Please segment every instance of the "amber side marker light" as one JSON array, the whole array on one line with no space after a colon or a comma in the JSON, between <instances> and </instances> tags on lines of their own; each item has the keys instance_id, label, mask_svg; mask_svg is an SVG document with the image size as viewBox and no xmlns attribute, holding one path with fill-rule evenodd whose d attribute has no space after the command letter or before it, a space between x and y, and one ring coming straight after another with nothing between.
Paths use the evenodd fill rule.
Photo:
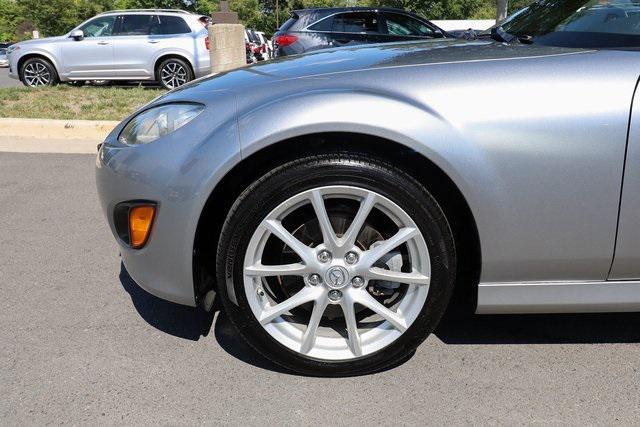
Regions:
<instances>
[{"instance_id":1,"label":"amber side marker light","mask_svg":"<svg viewBox=\"0 0 640 427\"><path fill-rule=\"evenodd\" d=\"M139 205L131 208L129 212L129 228L130 244L133 249L141 249L147 242L153 221L154 220L156 207L153 205Z\"/></svg>"}]
</instances>

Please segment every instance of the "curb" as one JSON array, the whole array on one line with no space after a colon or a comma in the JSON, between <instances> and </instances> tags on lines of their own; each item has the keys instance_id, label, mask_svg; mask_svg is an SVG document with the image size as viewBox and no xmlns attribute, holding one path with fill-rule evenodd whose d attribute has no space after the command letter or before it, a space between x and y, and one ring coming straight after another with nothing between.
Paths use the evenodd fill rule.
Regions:
<instances>
[{"instance_id":1,"label":"curb","mask_svg":"<svg viewBox=\"0 0 640 427\"><path fill-rule=\"evenodd\" d=\"M19 138L77 140L94 140L97 142L102 142L115 126L121 122L117 121L66 120L36 119L10 118L0 118L0 136L18 137Z\"/></svg>"}]
</instances>

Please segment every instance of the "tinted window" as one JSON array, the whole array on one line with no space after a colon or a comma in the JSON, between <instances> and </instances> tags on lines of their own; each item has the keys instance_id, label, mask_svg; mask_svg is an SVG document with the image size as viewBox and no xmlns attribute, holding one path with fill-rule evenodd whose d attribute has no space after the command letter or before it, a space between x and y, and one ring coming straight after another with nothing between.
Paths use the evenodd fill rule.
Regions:
<instances>
[{"instance_id":1,"label":"tinted window","mask_svg":"<svg viewBox=\"0 0 640 427\"><path fill-rule=\"evenodd\" d=\"M296 23L298 19L298 16L296 15L292 15L291 17L280 26L279 31L286 31Z\"/></svg>"},{"instance_id":2,"label":"tinted window","mask_svg":"<svg viewBox=\"0 0 640 427\"><path fill-rule=\"evenodd\" d=\"M324 32L332 31L333 21L333 17L328 17L326 18L321 20L316 23L308 28L309 30L316 31L326 31Z\"/></svg>"},{"instance_id":3,"label":"tinted window","mask_svg":"<svg viewBox=\"0 0 640 427\"><path fill-rule=\"evenodd\" d=\"M191 33L191 29L183 19L179 17L175 16L165 16L159 15L153 18L153 22L150 33L153 34L178 34Z\"/></svg>"},{"instance_id":4,"label":"tinted window","mask_svg":"<svg viewBox=\"0 0 640 427\"><path fill-rule=\"evenodd\" d=\"M83 31L85 37L103 37L112 35L115 21L115 16L105 16L96 18L88 22L78 29Z\"/></svg>"},{"instance_id":5,"label":"tinted window","mask_svg":"<svg viewBox=\"0 0 640 427\"><path fill-rule=\"evenodd\" d=\"M533 42L542 44L571 47L640 47L640 4L628 1L612 0L608 1L604 0L539 0L501 27L508 33L522 37L529 36L533 38Z\"/></svg>"},{"instance_id":6,"label":"tinted window","mask_svg":"<svg viewBox=\"0 0 640 427\"><path fill-rule=\"evenodd\" d=\"M424 23L407 15L392 13L385 13L384 15L386 22L386 27L388 34L399 36L407 36L424 37L433 36L434 34L433 30Z\"/></svg>"},{"instance_id":7,"label":"tinted window","mask_svg":"<svg viewBox=\"0 0 640 427\"><path fill-rule=\"evenodd\" d=\"M333 18L332 31L336 32L351 33L375 33L379 32L378 23L378 17L376 13L368 12L357 12L355 13L346 13L335 15Z\"/></svg>"},{"instance_id":8,"label":"tinted window","mask_svg":"<svg viewBox=\"0 0 640 427\"><path fill-rule=\"evenodd\" d=\"M152 15L122 15L121 27L117 35L149 35L152 19Z\"/></svg>"}]
</instances>

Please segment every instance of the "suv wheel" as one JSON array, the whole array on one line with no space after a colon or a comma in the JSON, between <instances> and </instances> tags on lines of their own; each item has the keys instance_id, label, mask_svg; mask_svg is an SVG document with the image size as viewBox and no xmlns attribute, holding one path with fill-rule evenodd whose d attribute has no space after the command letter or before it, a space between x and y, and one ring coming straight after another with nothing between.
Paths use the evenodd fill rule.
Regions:
<instances>
[{"instance_id":1,"label":"suv wheel","mask_svg":"<svg viewBox=\"0 0 640 427\"><path fill-rule=\"evenodd\" d=\"M452 233L441 209L425 188L410 176L389 164L366 156L336 154L310 157L292 162L276 169L254 183L237 199L224 224L217 253L218 284L227 314L249 344L273 362L299 373L326 376L359 375L381 370L406 359L437 325L449 301L455 279L456 259Z\"/></svg>"},{"instance_id":2,"label":"suv wheel","mask_svg":"<svg viewBox=\"0 0 640 427\"><path fill-rule=\"evenodd\" d=\"M158 67L157 75L162 86L168 89L174 89L194 79L194 77L190 67L185 61L177 58L170 58L163 61Z\"/></svg>"},{"instance_id":3,"label":"suv wheel","mask_svg":"<svg viewBox=\"0 0 640 427\"><path fill-rule=\"evenodd\" d=\"M20 72L21 81L22 81L24 85L31 87L38 87L51 86L57 84L58 77L54 66L47 60L40 58L32 58L25 61L22 66Z\"/></svg>"}]
</instances>

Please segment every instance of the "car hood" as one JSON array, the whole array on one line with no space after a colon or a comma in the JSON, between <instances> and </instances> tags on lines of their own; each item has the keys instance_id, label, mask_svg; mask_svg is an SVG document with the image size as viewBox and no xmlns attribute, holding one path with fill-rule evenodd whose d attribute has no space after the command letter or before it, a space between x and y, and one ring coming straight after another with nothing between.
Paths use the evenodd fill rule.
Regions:
<instances>
[{"instance_id":1,"label":"car hood","mask_svg":"<svg viewBox=\"0 0 640 427\"><path fill-rule=\"evenodd\" d=\"M57 36L53 37L49 37L27 40L17 43L13 45L22 47L35 44L58 42L64 40L66 40L67 36Z\"/></svg>"},{"instance_id":2,"label":"car hood","mask_svg":"<svg viewBox=\"0 0 640 427\"><path fill-rule=\"evenodd\" d=\"M384 68L410 67L423 65L504 60L578 53L584 50L545 46L501 43L486 40L476 41L447 39L429 41L379 44L321 50L257 64L202 78L171 92L177 96L187 96L187 91L210 91L242 89L258 85L292 79L322 77L333 74L361 72Z\"/></svg>"}]
</instances>

